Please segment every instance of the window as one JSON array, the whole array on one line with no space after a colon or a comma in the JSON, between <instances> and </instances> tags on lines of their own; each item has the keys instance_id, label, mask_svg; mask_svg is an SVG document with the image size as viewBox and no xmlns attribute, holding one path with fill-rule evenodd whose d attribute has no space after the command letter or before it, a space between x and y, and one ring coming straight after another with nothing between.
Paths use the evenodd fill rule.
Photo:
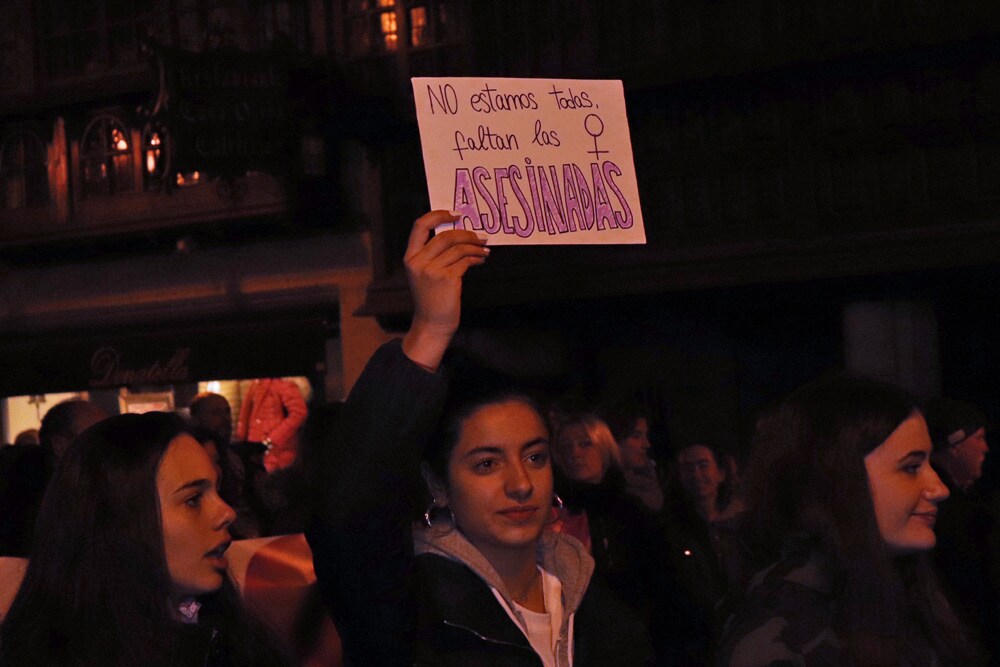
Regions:
<instances>
[{"instance_id":1,"label":"window","mask_svg":"<svg viewBox=\"0 0 1000 667\"><path fill-rule=\"evenodd\" d=\"M144 63L141 50L143 37L149 33L152 12L153 0L102 0L82 2L78 0L42 0L38 5L38 27L42 69L49 80L57 80L95 74L110 69L130 68Z\"/></svg>"},{"instance_id":2,"label":"window","mask_svg":"<svg viewBox=\"0 0 1000 667\"><path fill-rule=\"evenodd\" d=\"M396 0L345 0L345 23L348 54L352 56L360 56L376 53L394 53L399 47L399 31Z\"/></svg>"},{"instance_id":3,"label":"window","mask_svg":"<svg viewBox=\"0 0 1000 667\"><path fill-rule=\"evenodd\" d=\"M113 116L101 115L93 119L84 131L81 147L81 163L84 197L111 195L126 191L130 191L135 188L132 150L129 132L125 125Z\"/></svg>"},{"instance_id":4,"label":"window","mask_svg":"<svg viewBox=\"0 0 1000 667\"><path fill-rule=\"evenodd\" d=\"M48 177L47 153L45 145L38 136L28 130L15 130L0 145L0 207L7 210L46 205L50 200Z\"/></svg>"},{"instance_id":5,"label":"window","mask_svg":"<svg viewBox=\"0 0 1000 667\"><path fill-rule=\"evenodd\" d=\"M441 0L425 0L408 3L409 46L414 48L429 47L446 42L449 38L449 24L450 14L448 10L448 3Z\"/></svg>"},{"instance_id":6,"label":"window","mask_svg":"<svg viewBox=\"0 0 1000 667\"><path fill-rule=\"evenodd\" d=\"M343 0L346 47L350 58L382 53L395 53L405 49L430 47L448 40L450 15L448 3L443 0Z\"/></svg>"}]
</instances>

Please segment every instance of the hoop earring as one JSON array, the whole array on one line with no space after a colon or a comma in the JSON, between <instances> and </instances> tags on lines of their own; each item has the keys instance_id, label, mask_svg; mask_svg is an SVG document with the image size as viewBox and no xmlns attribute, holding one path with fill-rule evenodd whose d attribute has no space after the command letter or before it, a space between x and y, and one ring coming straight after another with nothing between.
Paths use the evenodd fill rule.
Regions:
<instances>
[{"instance_id":1,"label":"hoop earring","mask_svg":"<svg viewBox=\"0 0 1000 667\"><path fill-rule=\"evenodd\" d=\"M548 526L553 526L559 522L561 518L560 513L564 508L564 502L558 494L553 493L552 500L552 506L550 512L550 518L548 522Z\"/></svg>"},{"instance_id":2,"label":"hoop earring","mask_svg":"<svg viewBox=\"0 0 1000 667\"><path fill-rule=\"evenodd\" d=\"M431 501L431 502L423 516L423 525L428 528L433 528L433 519L434 515L437 510L446 510L449 515L451 524L454 525L455 522L453 510L448 506L437 506L436 499Z\"/></svg>"}]
</instances>

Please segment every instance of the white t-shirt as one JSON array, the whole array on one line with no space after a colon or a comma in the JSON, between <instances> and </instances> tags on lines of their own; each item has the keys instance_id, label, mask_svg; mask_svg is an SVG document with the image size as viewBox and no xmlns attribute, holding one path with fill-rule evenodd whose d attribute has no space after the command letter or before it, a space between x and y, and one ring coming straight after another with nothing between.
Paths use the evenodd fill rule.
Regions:
<instances>
[{"instance_id":1,"label":"white t-shirt","mask_svg":"<svg viewBox=\"0 0 1000 667\"><path fill-rule=\"evenodd\" d=\"M563 617L562 592L561 583L556 576L539 567L542 579L545 612L534 612L514 602L514 606L524 619L527 627L522 629L532 647L541 659L544 667L557 667L557 644ZM492 589L495 596L515 623L521 628L520 622L496 589ZM568 652L572 666L572 644ZM572 642L572 624L569 631L570 642Z\"/></svg>"}]
</instances>

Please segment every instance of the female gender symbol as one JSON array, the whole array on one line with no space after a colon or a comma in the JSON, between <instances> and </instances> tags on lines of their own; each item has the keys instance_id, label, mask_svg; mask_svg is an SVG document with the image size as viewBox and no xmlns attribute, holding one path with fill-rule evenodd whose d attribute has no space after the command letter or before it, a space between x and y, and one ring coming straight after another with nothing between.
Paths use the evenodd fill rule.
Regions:
<instances>
[{"instance_id":1,"label":"female gender symbol","mask_svg":"<svg viewBox=\"0 0 1000 667\"><path fill-rule=\"evenodd\" d=\"M585 117L584 124L585 129L589 135L593 137L594 141L594 151L586 151L595 155L595 159L599 160L601 155L610 151L599 150L597 138L603 134L604 128L603 120L595 114L590 114ZM590 120L594 118L595 124ZM592 130L592 125L594 126Z\"/></svg>"}]
</instances>

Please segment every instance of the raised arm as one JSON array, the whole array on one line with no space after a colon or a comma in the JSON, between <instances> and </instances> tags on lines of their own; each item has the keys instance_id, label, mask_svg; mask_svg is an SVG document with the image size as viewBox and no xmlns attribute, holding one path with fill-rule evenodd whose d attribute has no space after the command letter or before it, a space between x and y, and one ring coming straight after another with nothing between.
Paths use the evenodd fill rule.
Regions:
<instances>
[{"instance_id":1,"label":"raised arm","mask_svg":"<svg viewBox=\"0 0 1000 667\"><path fill-rule=\"evenodd\" d=\"M414 302L414 316L409 330L403 340L403 352L414 362L432 372L436 370L459 324L462 277L469 268L484 262L490 251L484 239L469 231L448 231L428 239L434 228L459 217L445 211L433 211L418 219L412 228L404 260Z\"/></svg>"},{"instance_id":2,"label":"raised arm","mask_svg":"<svg viewBox=\"0 0 1000 667\"><path fill-rule=\"evenodd\" d=\"M462 277L469 268L483 262L488 254L484 241L469 231L449 231L430 237L435 226L458 218L445 211L433 211L415 221L404 260L414 300L414 320L403 341L388 342L375 353L355 385L326 444L327 459L322 467L322 508L307 533L323 598L340 632L348 663L362 665L410 665L408 637L412 636L412 541L410 533L414 494L419 488L419 445L436 422L446 388L446 379L437 368L459 324Z\"/></svg>"}]
</instances>

